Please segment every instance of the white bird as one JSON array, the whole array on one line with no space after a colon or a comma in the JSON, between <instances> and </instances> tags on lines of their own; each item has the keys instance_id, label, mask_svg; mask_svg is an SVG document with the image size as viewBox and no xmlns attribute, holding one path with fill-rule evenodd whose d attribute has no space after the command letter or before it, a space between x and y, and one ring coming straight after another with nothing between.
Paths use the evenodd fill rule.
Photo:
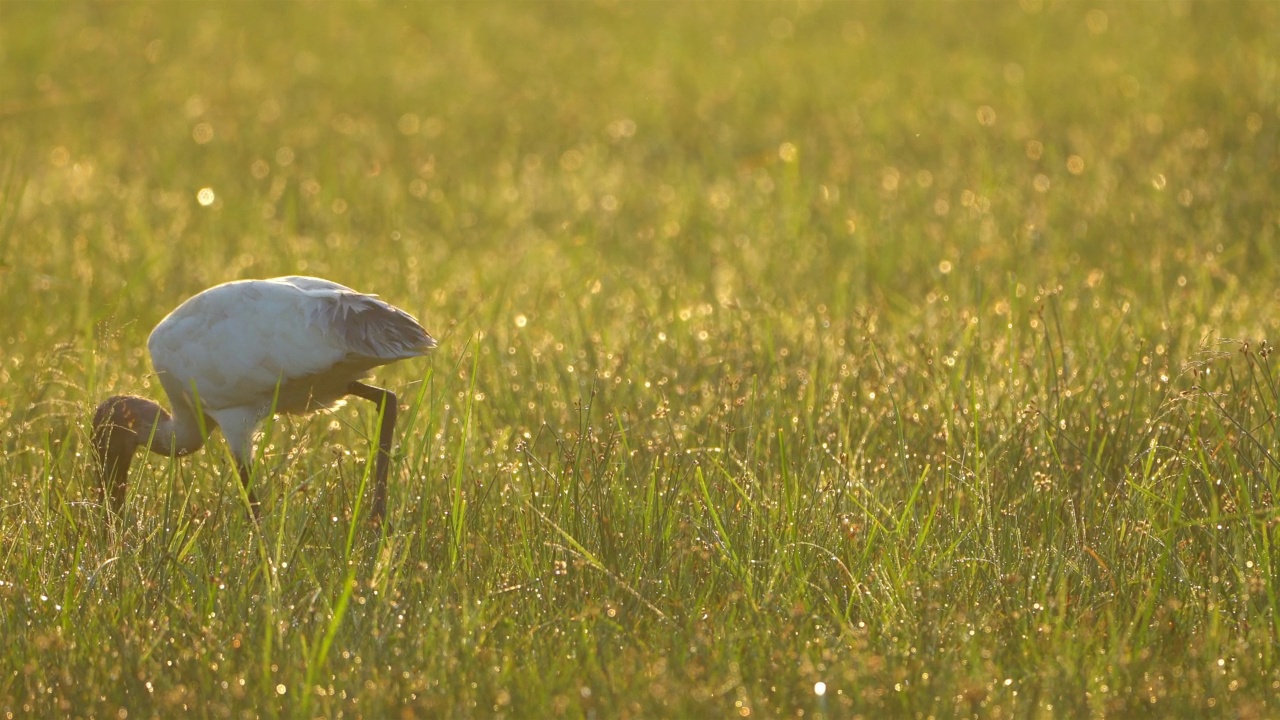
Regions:
<instances>
[{"instance_id":1,"label":"white bird","mask_svg":"<svg viewBox=\"0 0 1280 720\"><path fill-rule=\"evenodd\" d=\"M172 406L172 415L150 399L126 395L112 396L99 405L94 417L92 437L104 493L110 488L112 509L119 511L125 499L129 467L138 446L165 456L184 456L200 449L210 428L220 428L229 446L255 515L259 505L249 485L253 435L258 424L272 413L303 414L336 406L349 394L377 403L381 413L372 518L379 522L385 512L387 472L398 405L394 393L361 382L373 368L402 359L426 355L437 343L411 315L376 298L330 281L311 277L290 276L272 279L233 281L207 289L181 304L158 324L147 341L152 363Z\"/></svg>"}]
</instances>

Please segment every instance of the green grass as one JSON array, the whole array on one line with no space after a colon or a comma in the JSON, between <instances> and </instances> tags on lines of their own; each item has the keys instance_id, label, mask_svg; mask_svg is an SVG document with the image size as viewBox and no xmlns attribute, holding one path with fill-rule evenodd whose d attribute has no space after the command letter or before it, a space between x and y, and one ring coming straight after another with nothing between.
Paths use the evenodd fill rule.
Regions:
<instances>
[{"instance_id":1,"label":"green grass","mask_svg":"<svg viewBox=\"0 0 1280 720\"><path fill-rule=\"evenodd\" d=\"M1266 341L1280 330L1277 181L1280 176L1280 7L1273 3L1023 3L55 4L0 1L0 640L0 712L7 716L341 716L852 717L1275 716L1280 678L1279 372ZM152 455L137 467L125 516L108 523L96 496L86 440L92 407L116 391L159 395L144 348L149 329L184 298L219 281L297 273L321 275L378 294L417 315L442 342L437 354L377 374L403 401L385 534L360 515L374 413L360 401L329 416L271 422L257 450L268 510L260 527L248 519L222 442L180 462Z\"/></svg>"}]
</instances>

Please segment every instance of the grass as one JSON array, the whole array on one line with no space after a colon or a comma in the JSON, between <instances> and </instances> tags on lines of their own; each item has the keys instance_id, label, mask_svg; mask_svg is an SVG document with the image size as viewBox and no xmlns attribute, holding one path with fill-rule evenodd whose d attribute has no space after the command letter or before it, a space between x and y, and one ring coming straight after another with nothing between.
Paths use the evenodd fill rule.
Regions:
<instances>
[{"instance_id":1,"label":"grass","mask_svg":"<svg viewBox=\"0 0 1280 720\"><path fill-rule=\"evenodd\" d=\"M853 717L1269 716L1277 713L1280 436L1275 360L1280 109L1277 6L1271 3L334 4L40 4L0 3L0 550L0 711L7 716L360 716ZM376 293L414 313L442 342L435 356L378 373L403 403L386 532L362 519L372 414L363 402L321 418L271 422L257 449L268 510L260 527L249 521L220 441L182 462L152 456L136 470L125 516L109 523L95 493L85 427L94 404L112 392L160 393L143 350L148 330L184 298L218 281L296 273L317 274Z\"/></svg>"}]
</instances>

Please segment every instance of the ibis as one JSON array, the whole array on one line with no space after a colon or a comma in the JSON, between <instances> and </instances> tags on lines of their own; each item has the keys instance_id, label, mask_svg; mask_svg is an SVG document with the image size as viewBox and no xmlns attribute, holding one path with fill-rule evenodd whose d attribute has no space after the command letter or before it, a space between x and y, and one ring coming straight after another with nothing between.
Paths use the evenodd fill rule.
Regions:
<instances>
[{"instance_id":1,"label":"ibis","mask_svg":"<svg viewBox=\"0 0 1280 720\"><path fill-rule=\"evenodd\" d=\"M386 509L387 479L398 403L394 392L365 383L372 369L403 359L425 356L437 343L413 316L379 299L325 279L293 276L271 279L232 281L204 290L178 306L155 327L147 342L152 364L171 406L168 411L152 400L130 395L112 396L99 405L93 418L92 439L103 494L110 493L110 508L119 513L125 501L129 468L138 447L169 457L183 457L201 448L211 428L221 429L256 518L259 503L250 485L253 436L259 424L272 413L305 414L337 406L349 395L375 402L380 417L371 518L380 523Z\"/></svg>"}]
</instances>

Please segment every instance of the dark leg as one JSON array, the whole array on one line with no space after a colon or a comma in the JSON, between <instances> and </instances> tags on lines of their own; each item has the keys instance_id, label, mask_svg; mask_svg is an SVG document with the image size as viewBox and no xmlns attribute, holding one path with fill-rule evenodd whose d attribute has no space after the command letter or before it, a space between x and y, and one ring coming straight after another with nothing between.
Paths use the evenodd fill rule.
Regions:
<instances>
[{"instance_id":1,"label":"dark leg","mask_svg":"<svg viewBox=\"0 0 1280 720\"><path fill-rule=\"evenodd\" d=\"M250 474L248 466L237 458L236 464L239 476L247 494L251 511L252 511L255 521L260 519L260 511L259 504L250 485Z\"/></svg>"},{"instance_id":2,"label":"dark leg","mask_svg":"<svg viewBox=\"0 0 1280 720\"><path fill-rule=\"evenodd\" d=\"M375 469L375 487L371 515L374 522L380 523L385 513L389 464L397 413L397 398L393 392L354 381L348 387L348 393L372 401L378 406L381 417L378 450Z\"/></svg>"}]
</instances>

